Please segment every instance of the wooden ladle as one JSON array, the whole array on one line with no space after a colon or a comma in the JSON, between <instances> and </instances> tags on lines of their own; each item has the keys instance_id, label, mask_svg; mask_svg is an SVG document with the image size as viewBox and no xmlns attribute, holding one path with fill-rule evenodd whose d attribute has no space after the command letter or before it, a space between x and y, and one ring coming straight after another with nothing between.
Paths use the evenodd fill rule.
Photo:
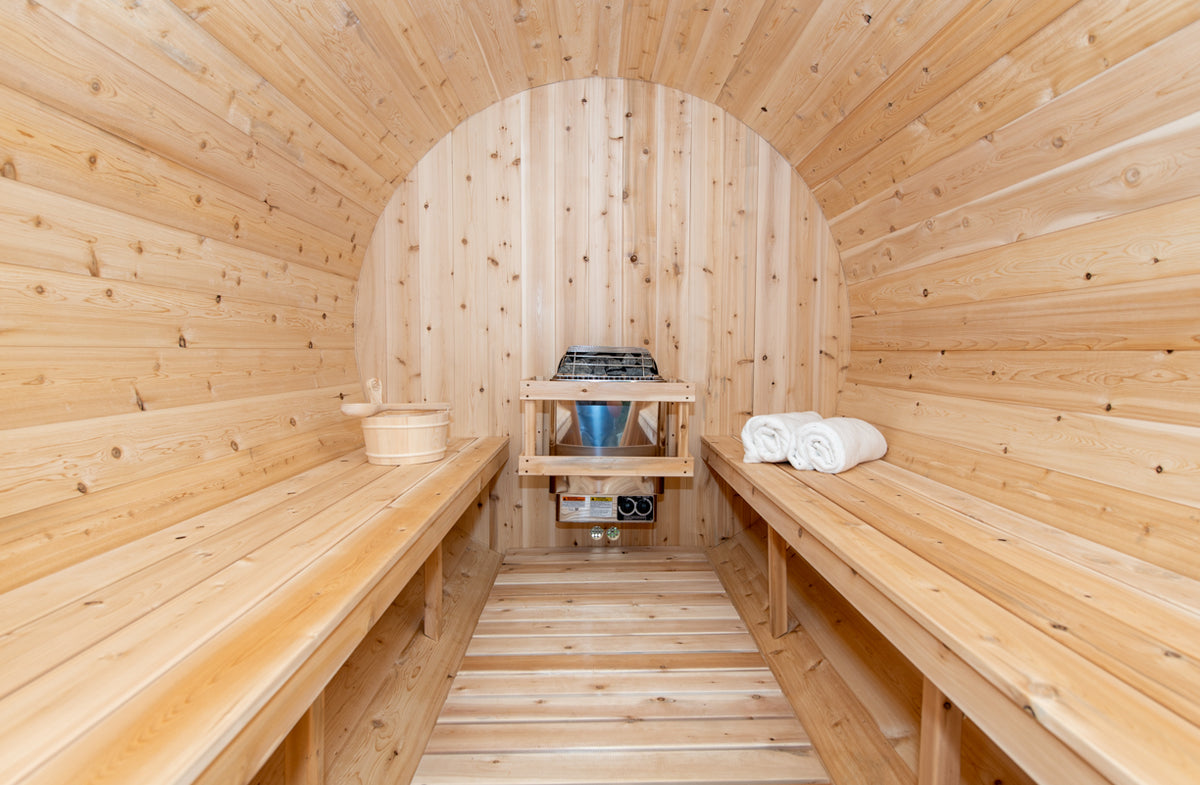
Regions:
<instances>
[{"instance_id":1,"label":"wooden ladle","mask_svg":"<svg viewBox=\"0 0 1200 785\"><path fill-rule=\"evenodd\" d=\"M377 403L343 403L340 408L343 414L354 417L368 417L382 412L393 411L411 411L449 409L449 404L441 402L433 402L431 403L413 403L399 404Z\"/></svg>"},{"instance_id":2,"label":"wooden ladle","mask_svg":"<svg viewBox=\"0 0 1200 785\"><path fill-rule=\"evenodd\" d=\"M355 417L367 417L386 411L403 411L448 409L449 405L445 403L420 403L398 404L385 404L382 400L382 387L379 378L370 378L367 383L367 390L369 401L365 403L342 403L341 410L344 415Z\"/></svg>"}]
</instances>

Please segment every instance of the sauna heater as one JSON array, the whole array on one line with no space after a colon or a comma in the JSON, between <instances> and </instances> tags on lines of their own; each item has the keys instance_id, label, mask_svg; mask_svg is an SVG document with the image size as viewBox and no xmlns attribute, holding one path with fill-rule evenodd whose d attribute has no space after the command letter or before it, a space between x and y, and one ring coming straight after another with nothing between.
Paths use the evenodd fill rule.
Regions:
<instances>
[{"instance_id":1,"label":"sauna heater","mask_svg":"<svg viewBox=\"0 0 1200 785\"><path fill-rule=\"evenodd\" d=\"M551 455L602 457L618 459L661 456L665 454L666 428L664 404L654 401L578 400L555 401L551 407L550 450ZM617 476L605 477L560 477L556 483L558 520L567 523L621 524L655 522L657 478ZM554 381L629 382L662 382L656 363L647 350L636 347L570 346L560 360Z\"/></svg>"}]
</instances>

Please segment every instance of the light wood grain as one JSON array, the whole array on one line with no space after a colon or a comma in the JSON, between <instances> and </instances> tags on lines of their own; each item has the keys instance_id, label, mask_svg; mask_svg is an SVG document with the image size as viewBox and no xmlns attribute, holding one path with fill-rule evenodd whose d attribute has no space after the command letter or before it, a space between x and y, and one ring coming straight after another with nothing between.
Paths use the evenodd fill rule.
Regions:
<instances>
[{"instance_id":1,"label":"light wood grain","mask_svg":"<svg viewBox=\"0 0 1200 785\"><path fill-rule=\"evenodd\" d=\"M284 742L284 780L287 785L322 785L324 781L325 762L324 743L324 701L322 693L303 716L286 738Z\"/></svg>"},{"instance_id":2,"label":"light wood grain","mask_svg":"<svg viewBox=\"0 0 1200 785\"><path fill-rule=\"evenodd\" d=\"M843 265L851 281L915 265L931 263L987 248L997 248L1020 238L1036 236L1196 196L1191 184L1195 157L1189 147L1200 119L1193 113L1135 136L1124 138L1089 157L1045 170L1030 167L1027 178L998 192L981 193L969 203L927 215L918 223L901 226L874 240L843 250ZM1011 204L1029 205L1034 209L1010 211Z\"/></svg>"},{"instance_id":3,"label":"light wood grain","mask_svg":"<svg viewBox=\"0 0 1200 785\"><path fill-rule=\"evenodd\" d=\"M332 504L265 548L263 562L245 558L225 572L247 575L241 598L221 590L225 577L175 585L178 595L160 604L161 613L145 615L115 631L102 644L56 668L51 677L27 684L4 698L8 706L44 701L37 694L67 694L98 721L68 737L55 732L56 750L51 754L28 739L44 738L36 723L26 722L18 732L4 736L20 746L4 756L45 782L61 780L66 770L101 781L123 781L150 775L129 773L131 769L179 779L219 782L252 775L370 627L473 500L502 461L503 439L469 443L456 461L425 467L424 482L403 506L388 507L396 496L385 491L386 480ZM103 655L150 634L154 645L133 646L143 664L125 670L126 660ZM170 621L179 602L191 607L187 615L207 633L184 630ZM311 542L310 558L284 559L287 540ZM57 724L56 712L71 712L68 702L59 699L41 721ZM70 674L81 668L92 675L87 689L70 683ZM269 622L271 618L303 619L303 633ZM315 593L303 588L308 576L323 588ZM134 690L128 700L113 699L112 691ZM391 471L397 480L412 472L405 468ZM253 645L236 645L243 634L251 637ZM108 679L94 679L97 670L110 670ZM411 528L396 525L395 515L407 520ZM233 651L236 666L219 654ZM107 755L121 763L100 764ZM337 532L336 521L352 530ZM148 744L151 734L165 741ZM384 546L379 536L394 540ZM141 723L144 731L129 731Z\"/></svg>"},{"instance_id":4,"label":"light wood grain","mask_svg":"<svg viewBox=\"0 0 1200 785\"><path fill-rule=\"evenodd\" d=\"M275 150L283 157L304 162L304 168L321 180L355 198L361 204L377 210L389 197L388 177L371 168L379 153L363 144L358 154L327 128L310 122L311 116L286 97L280 86L267 82L243 60L205 32L174 5L157 3L130 7L93 4L86 7L56 2L42 4L115 52L138 65L175 92L205 107L208 111L253 138L256 144Z\"/></svg>"},{"instance_id":5,"label":"light wood grain","mask_svg":"<svg viewBox=\"0 0 1200 785\"><path fill-rule=\"evenodd\" d=\"M962 7L962 11L930 38L918 54L891 71L887 80L837 122L828 133L815 133L801 139L788 139L786 147L794 151L790 157L807 182L817 184L837 174L867 150L906 125L997 59L994 53L1005 52L1046 25L1073 4L1067 0L1026 7L1017 2L993 3L982 0L973 0Z\"/></svg>"},{"instance_id":6,"label":"light wood grain","mask_svg":"<svg viewBox=\"0 0 1200 785\"><path fill-rule=\"evenodd\" d=\"M637 83L596 79L550 85L516 96L481 113L430 151L396 199L415 184L418 195L415 219L381 221L360 281L361 327L387 334L358 340L371 359L361 373L377 376L381 362L405 376L406 400L450 399L455 410L453 433L464 435L492 428L509 434L541 426L517 419L510 403L515 367L525 379L549 375L567 344L628 342L651 350L664 377L698 383L709 392L692 428L687 447L693 454L706 430L727 431L753 413L757 394L760 407L803 407L814 385L835 391L838 381L817 381L827 371L837 376L849 344L824 342L815 335L849 318L836 304L820 307L822 297L840 297L827 229L792 233L791 220L821 224L814 199L781 157L737 120L682 93ZM627 531L631 543L687 544L714 539L729 526L710 480L702 476L697 483L711 499L702 505L674 486L668 487L655 528ZM579 531L553 525L550 494L507 473L501 480L498 530L512 545L567 544ZM817 343L834 358L814 373L791 368L790 340ZM796 259L820 258L821 282L789 272ZM580 468L514 462L508 471L564 473ZM421 309L419 356L401 324L415 324L405 311ZM390 266L386 277L372 270L386 256L388 265L416 265L420 273ZM588 395L612 397L615 393L598 385ZM380 295L371 289L386 279L390 294ZM764 317L755 312L759 300L772 304ZM674 476L688 476L684 465L666 468ZM444 361L451 355L461 358L458 371ZM408 253L381 254L375 244ZM761 273L759 259L770 259L770 272ZM508 488L522 488L517 507ZM769 363L749 361L766 353ZM809 310L791 307L798 298Z\"/></svg>"},{"instance_id":7,"label":"light wood grain","mask_svg":"<svg viewBox=\"0 0 1200 785\"><path fill-rule=\"evenodd\" d=\"M358 777L365 781L408 781L418 765L424 745L433 731L437 715L470 637L472 624L487 596L487 587L500 561L498 554L472 543L457 562L455 575L447 583L447 626L444 637L435 644L422 636L409 634L410 644L389 640L391 656L372 668L375 690L368 692L360 714L331 755L327 777L332 783ZM390 754L394 750L403 750L404 754Z\"/></svg>"},{"instance_id":8,"label":"light wood grain","mask_svg":"<svg viewBox=\"0 0 1200 785\"><path fill-rule=\"evenodd\" d=\"M879 276L850 286L852 317L948 305L1033 296L1057 292L1093 291L1103 287L1193 275L1196 271L1195 238L1185 230L1200 209L1197 199L1187 199L1017 242L1000 248L969 253L957 258Z\"/></svg>"},{"instance_id":9,"label":"light wood grain","mask_svg":"<svg viewBox=\"0 0 1200 785\"><path fill-rule=\"evenodd\" d=\"M1149 752L1167 733L1186 738L1198 732L1195 726L1106 671L1068 653L1047 636L1003 613L993 604L935 568L932 573L917 551L909 550L872 527L840 524L847 514L825 495L805 491L804 476L775 466L740 465L736 439L707 440L706 461L719 463L721 473L743 494L752 494L756 508L779 528L785 538L882 630L893 630L890 636L918 666L940 675L948 696L998 740L1010 734L1024 736L1023 743L1006 748L1035 777L1055 776L1044 767L1076 767L1075 779L1090 776L1069 753L1048 757L1032 751L1042 745L1056 746L1051 734L1032 734L1034 723L1003 720L1002 702L993 706L996 713L970 710L973 701L993 702L999 695L961 681L964 675L950 653L965 658L978 677L984 668L991 684L1056 684L1051 701L1027 693L1011 707L1028 706L1041 725L1110 777L1122 778L1127 770L1132 781L1174 777L1186 782L1188 762L1182 758L1166 761L1174 744ZM1082 721L1085 734L1068 733L1060 720L1047 720L1076 699L1080 708L1106 706L1117 700L1126 708L1117 713L1101 709L1086 721L1077 709L1066 710L1071 722ZM919 617L938 642L932 646L899 633L899 629ZM937 606L947 614L935 620L921 610L919 596L936 589ZM1096 735L1108 732L1126 740L1129 733L1143 733L1137 745L1095 744ZM1130 712L1145 713L1144 723L1126 723ZM898 603L905 611L899 616L891 615L887 603ZM878 559L882 572L867 571L866 561ZM906 576L898 582L891 581L892 569L902 569ZM1016 672L1034 666L1040 675ZM1124 719L1103 730L1118 713ZM1128 756L1123 764L1112 760L1114 756ZM873 580L854 580L871 573ZM1091 697L1083 696L1094 689L1100 690Z\"/></svg>"},{"instance_id":10,"label":"light wood grain","mask_svg":"<svg viewBox=\"0 0 1200 785\"><path fill-rule=\"evenodd\" d=\"M301 33L289 24L279 8L250 8L235 4L212 5L180 0L174 4L196 24L228 49L239 53L239 58L273 84L293 103L323 126L330 129L364 161L386 172L383 156L390 155L410 166L420 157L388 130L384 121L370 109L360 96L346 90L336 69L310 47Z\"/></svg>"},{"instance_id":11,"label":"light wood grain","mask_svg":"<svg viewBox=\"0 0 1200 785\"><path fill-rule=\"evenodd\" d=\"M361 339L362 377L381 375L407 400L455 400L457 433L515 433L513 380L548 374L563 347L594 329L649 348L673 374L702 384L691 432L735 433L758 401L884 420L894 462L1149 563L1195 576L1197 508L1188 467L1198 421L1193 386L1195 239L1198 6L1186 0L1028 3L827 0L801 4L770 0L473 3L300 0L275 6L224 0L124 3L43 2L15 5L0 39L7 57L0 93L0 265L45 291L6 288L0 338L0 474L22 485L0 519L4 583L19 584L208 510L356 448L356 425L336 418L341 395L360 396L349 342ZM625 533L631 540L715 544L737 530L737 508L698 466L695 478L669 480L657 527ZM498 546L573 543L581 532L552 524L547 483L506 474L471 524ZM476 136L484 192L512 194L492 154L508 144L521 150L519 205L487 206L472 236L473 266L452 263L463 235L452 149L435 143L458 132ZM376 217L410 215L373 256L401 266L357 276ZM763 205L771 153L785 164L791 206ZM391 281L391 292L363 294L379 307L352 314L352 302L369 281ZM416 199L384 212L394 188L415 172ZM615 260L566 284L595 247ZM782 226L791 250L761 258L768 240ZM29 440L45 473L29 475L20 446ZM579 230L557 211L579 193ZM570 269L555 256L560 235L579 261ZM512 99L527 122L488 108ZM715 109L727 112L718 135L702 123ZM840 268L853 283L854 336ZM560 80L639 79L598 88ZM929 400L942 416L916 417L915 402ZM387 332L371 345L367 324Z\"/></svg>"},{"instance_id":12,"label":"light wood grain","mask_svg":"<svg viewBox=\"0 0 1200 785\"><path fill-rule=\"evenodd\" d=\"M962 714L927 677L924 682L918 781L919 785L954 785L960 782L961 770L961 754Z\"/></svg>"},{"instance_id":13,"label":"light wood grain","mask_svg":"<svg viewBox=\"0 0 1200 785\"><path fill-rule=\"evenodd\" d=\"M1152 14L1140 5L1102 0L1073 6L889 138L881 141L839 175L814 189L830 219L848 211L855 204L867 202L895 191L895 185L934 164L979 154L990 134L1015 122L1030 129L1040 125L1045 136L1060 130L1062 145L1053 144L1041 154L1076 155L1076 146L1096 148L1088 134L1076 132L1076 123L1064 123L1055 99L1099 76L1088 88L1091 101L1110 106L1110 111L1121 114L1126 107L1110 100L1120 94L1125 102L1143 102L1158 90L1156 85L1143 95L1125 91L1131 84L1166 65L1165 82L1174 82L1180 68L1169 53L1177 30L1181 36L1196 35L1185 27L1196 20L1196 9L1185 2L1158 6ZM1154 112L1184 108L1184 103L1158 101ZM1105 33L1076 34L1085 27L1095 30L1102 19ZM1108 112L1095 113L1089 122L1105 123ZM1140 123L1143 119L1129 116L1129 122Z\"/></svg>"},{"instance_id":14,"label":"light wood grain","mask_svg":"<svg viewBox=\"0 0 1200 785\"><path fill-rule=\"evenodd\" d=\"M0 87L4 107L3 124L0 128L0 150L23 182L85 201L98 191L104 193L103 203L132 215L234 243L258 252L348 274L356 272L360 254L349 239L282 212L219 181L149 152L132 142L113 136L98 137L90 123L47 106L12 88Z\"/></svg>"},{"instance_id":15,"label":"light wood grain","mask_svg":"<svg viewBox=\"0 0 1200 785\"><path fill-rule=\"evenodd\" d=\"M719 593L722 587L701 552L626 549L620 555L607 548L603 555L586 551L522 551L502 568L414 778L414 782L453 781L489 761L490 780L588 782L608 777L621 781L711 782L718 767L737 765L739 782L828 782L805 733L763 663L754 642L736 614L715 619L705 614L678 624L656 616L638 618L630 609L690 602L696 575L704 575ZM538 620L502 621L513 586L534 590L543 598L607 597L619 614L611 624L576 614L577 602L540 607ZM627 594L598 567L605 562L638 567L618 574L627 579L643 574L642 589ZM682 572L672 569L682 561L690 568ZM724 610L734 610L721 594Z\"/></svg>"},{"instance_id":16,"label":"light wood grain","mask_svg":"<svg viewBox=\"0 0 1200 785\"><path fill-rule=\"evenodd\" d=\"M1194 457L1200 454L1195 444L1200 435L1195 428L1085 414L1069 414L1032 406L980 402L948 396L905 392L854 385L843 394L842 405L847 414L856 413L888 427L921 433L936 439L1051 470L1059 471L1128 491L1143 493L1195 509L1197 502L1194 475L1200 469ZM1025 422L1026 428L1013 427L1014 422Z\"/></svg>"},{"instance_id":17,"label":"light wood grain","mask_svg":"<svg viewBox=\"0 0 1200 785\"><path fill-rule=\"evenodd\" d=\"M1195 386L1200 378L1200 352L1165 352L1108 351L1099 356L1089 351L926 351L865 352L855 354L847 373L848 383L870 383L895 389L944 394L963 398L1021 404L1035 403L1060 410L1192 426L1200 424L1200 412L1178 404L1200 393Z\"/></svg>"},{"instance_id":18,"label":"light wood grain","mask_svg":"<svg viewBox=\"0 0 1200 785\"><path fill-rule=\"evenodd\" d=\"M768 662L835 782L912 783L911 773L863 705L851 684L847 683L804 628L798 628L781 637L776 637L771 629L772 619L766 606L770 599L769 562L756 559L746 542L747 535L741 534L713 550L714 565Z\"/></svg>"}]
</instances>

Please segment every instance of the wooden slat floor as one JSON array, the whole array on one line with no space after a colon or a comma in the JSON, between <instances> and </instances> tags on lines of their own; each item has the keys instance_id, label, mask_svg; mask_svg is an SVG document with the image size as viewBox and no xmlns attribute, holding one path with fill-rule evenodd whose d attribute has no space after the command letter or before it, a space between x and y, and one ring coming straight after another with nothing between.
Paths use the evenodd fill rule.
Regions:
<instances>
[{"instance_id":1,"label":"wooden slat floor","mask_svg":"<svg viewBox=\"0 0 1200 785\"><path fill-rule=\"evenodd\" d=\"M824 767L704 554L693 550L612 548L510 552L505 560L412 783L431 785L503 783L570 785L577 783L829 783Z\"/></svg>"}]
</instances>

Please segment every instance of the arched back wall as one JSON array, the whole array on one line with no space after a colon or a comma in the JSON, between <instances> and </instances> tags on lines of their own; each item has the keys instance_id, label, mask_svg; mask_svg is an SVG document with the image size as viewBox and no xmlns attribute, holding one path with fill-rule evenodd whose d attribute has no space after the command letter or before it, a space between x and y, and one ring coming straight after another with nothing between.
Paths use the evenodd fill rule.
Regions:
<instances>
[{"instance_id":1,"label":"arched back wall","mask_svg":"<svg viewBox=\"0 0 1200 785\"><path fill-rule=\"evenodd\" d=\"M715 105L676 90L638 81L594 78L552 84L508 98L468 119L434 147L399 187L376 227L360 274L356 329L360 373L382 379L390 401L451 401L455 434L505 433L513 436L513 457L497 490L493 537L501 547L557 545L586 539L586 529L556 527L546 481L513 476L520 444L519 380L552 374L562 352L571 344L632 345L650 349L664 376L696 382L699 394L692 426L693 455L699 453L699 434L736 432L751 413L815 407L833 413L849 322L839 264L827 226L811 193L786 160L753 131ZM672 545L715 543L729 526L704 466L693 480L672 481L654 530L628 530L621 541Z\"/></svg>"}]
</instances>

